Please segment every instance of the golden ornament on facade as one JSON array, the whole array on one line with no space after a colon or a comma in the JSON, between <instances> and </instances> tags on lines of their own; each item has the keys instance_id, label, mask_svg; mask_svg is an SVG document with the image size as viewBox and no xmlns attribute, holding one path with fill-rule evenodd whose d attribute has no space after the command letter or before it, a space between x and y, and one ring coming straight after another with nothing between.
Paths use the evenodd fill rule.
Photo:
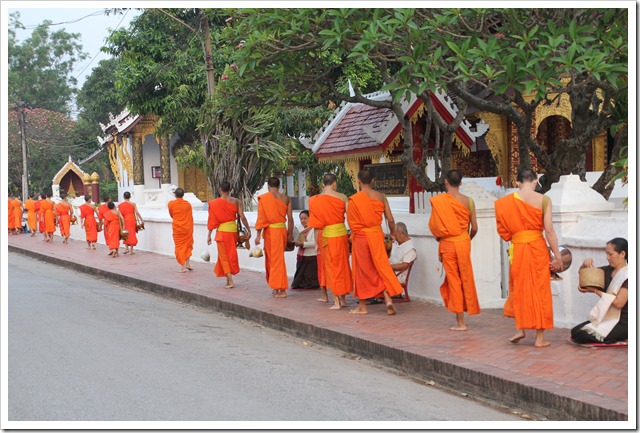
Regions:
<instances>
[{"instance_id":1,"label":"golden ornament on facade","mask_svg":"<svg viewBox=\"0 0 640 433\"><path fill-rule=\"evenodd\" d=\"M99 181L99 176L97 172L93 172L90 177L91 181L93 184L97 184Z\"/></svg>"},{"instance_id":2,"label":"golden ornament on facade","mask_svg":"<svg viewBox=\"0 0 640 433\"><path fill-rule=\"evenodd\" d=\"M86 173L85 172L82 176L83 183L85 184L89 184L91 179L90 174Z\"/></svg>"}]
</instances>

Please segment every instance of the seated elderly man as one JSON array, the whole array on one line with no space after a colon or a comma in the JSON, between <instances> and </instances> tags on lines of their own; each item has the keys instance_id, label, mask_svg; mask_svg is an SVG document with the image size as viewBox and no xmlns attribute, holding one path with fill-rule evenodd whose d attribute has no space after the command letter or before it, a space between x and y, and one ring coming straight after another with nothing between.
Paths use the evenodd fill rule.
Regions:
<instances>
[{"instance_id":1,"label":"seated elderly man","mask_svg":"<svg viewBox=\"0 0 640 433\"><path fill-rule=\"evenodd\" d=\"M404 285L406 282L409 266L417 257L416 249L411 238L409 237L407 228L405 224L401 222L396 222L396 231L395 236L397 241L393 243L389 260L392 268L396 274L400 283ZM368 300L368 304L377 304L383 302L375 297ZM396 298L404 296L399 294Z\"/></svg>"},{"instance_id":2,"label":"seated elderly man","mask_svg":"<svg viewBox=\"0 0 640 433\"><path fill-rule=\"evenodd\" d=\"M399 221L396 225L396 242L393 244L390 257L390 261L392 268L395 272L401 284L405 285L409 266L415 260L417 256L415 247L411 238L409 237L406 225Z\"/></svg>"}]
</instances>

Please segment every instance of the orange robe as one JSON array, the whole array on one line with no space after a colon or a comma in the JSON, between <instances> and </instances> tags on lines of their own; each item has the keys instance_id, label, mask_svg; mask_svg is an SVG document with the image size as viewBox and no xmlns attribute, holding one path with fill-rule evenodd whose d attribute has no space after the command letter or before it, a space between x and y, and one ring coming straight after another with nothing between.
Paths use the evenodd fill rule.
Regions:
<instances>
[{"instance_id":1,"label":"orange robe","mask_svg":"<svg viewBox=\"0 0 640 433\"><path fill-rule=\"evenodd\" d=\"M94 208L88 204L85 203L79 207L81 217L84 221L84 225L86 236L86 241L91 242L97 242L97 221L96 221Z\"/></svg>"},{"instance_id":2,"label":"orange robe","mask_svg":"<svg viewBox=\"0 0 640 433\"><path fill-rule=\"evenodd\" d=\"M55 205L55 214L58 215L58 223L60 231L61 236L66 237L70 237L70 218L71 206L64 203L65 202L60 202Z\"/></svg>"},{"instance_id":3,"label":"orange robe","mask_svg":"<svg viewBox=\"0 0 640 433\"><path fill-rule=\"evenodd\" d=\"M27 199L25 202L24 207L28 212L28 217L27 224L29 228L32 232L35 232L37 228L36 218L35 205L35 201L31 199Z\"/></svg>"},{"instance_id":4,"label":"orange robe","mask_svg":"<svg viewBox=\"0 0 640 433\"><path fill-rule=\"evenodd\" d=\"M41 233L44 232L44 221L42 212L40 210L42 199L38 199L34 204L34 211L36 215L36 218L38 229Z\"/></svg>"},{"instance_id":5,"label":"orange robe","mask_svg":"<svg viewBox=\"0 0 640 433\"><path fill-rule=\"evenodd\" d=\"M104 229L106 240L107 245L109 249L118 249L120 245L120 221L118 215L109 209L103 216L104 220Z\"/></svg>"},{"instance_id":6,"label":"orange robe","mask_svg":"<svg viewBox=\"0 0 640 433\"><path fill-rule=\"evenodd\" d=\"M190 203L182 198L177 198L168 203L169 213L173 220L172 225L176 259L182 266L192 255L194 241L193 236L194 227L193 218L192 207Z\"/></svg>"},{"instance_id":7,"label":"orange robe","mask_svg":"<svg viewBox=\"0 0 640 433\"><path fill-rule=\"evenodd\" d=\"M44 216L45 226L45 231L50 234L55 232L55 225L54 204L51 200L43 200L40 209Z\"/></svg>"},{"instance_id":8,"label":"orange robe","mask_svg":"<svg viewBox=\"0 0 640 433\"><path fill-rule=\"evenodd\" d=\"M344 223L346 203L339 198L324 194L314 196L309 199L309 217L308 226L317 229L323 229L322 236L317 240L321 250L319 269L322 265L322 271L319 275L319 282L331 290L334 295L338 296L350 293L353 289L351 270L349 266L349 242Z\"/></svg>"},{"instance_id":9,"label":"orange robe","mask_svg":"<svg viewBox=\"0 0 640 433\"><path fill-rule=\"evenodd\" d=\"M495 210L497 226L497 230L501 238L512 243L513 253L511 258L509 295L504 307L504 315L515 318L517 329L553 329L553 316L550 274L550 256L546 241L542 233L544 229L543 216L543 211L523 201L514 193L495 201Z\"/></svg>"},{"instance_id":10,"label":"orange robe","mask_svg":"<svg viewBox=\"0 0 640 433\"><path fill-rule=\"evenodd\" d=\"M384 203L380 201L371 199L365 192L361 191L350 197L347 212L347 220L352 233L352 264L354 284L354 296L359 299L367 299L378 296L386 289L389 296L395 296L401 294L403 290L390 264L384 245L384 234L381 227L384 210Z\"/></svg>"},{"instance_id":11,"label":"orange robe","mask_svg":"<svg viewBox=\"0 0 640 433\"><path fill-rule=\"evenodd\" d=\"M22 203L19 199L14 199L12 202L13 214L14 224L14 228L22 229L22 220L23 214L22 207Z\"/></svg>"},{"instance_id":12,"label":"orange robe","mask_svg":"<svg viewBox=\"0 0 640 433\"><path fill-rule=\"evenodd\" d=\"M13 200L9 199L8 202L8 229L10 230L14 230L15 226L15 221L13 215Z\"/></svg>"},{"instance_id":13,"label":"orange robe","mask_svg":"<svg viewBox=\"0 0 640 433\"><path fill-rule=\"evenodd\" d=\"M429 223L429 228L435 237L440 238L439 245L439 252L445 273L445 278L440 290L445 306L450 311L454 313L466 312L471 315L480 313L471 259L471 240L469 234L469 227L471 219L471 210L450 194L441 194L430 198L432 211Z\"/></svg>"},{"instance_id":14,"label":"orange robe","mask_svg":"<svg viewBox=\"0 0 640 433\"><path fill-rule=\"evenodd\" d=\"M228 227L224 226L220 228L221 224L228 223L236 221L238 209L237 206L220 197L209 202L208 207L208 230L212 230L216 229L215 239L218 253L218 259L214 268L215 275L218 277L223 277L230 273L234 275L238 274L240 270L238 260L238 256L236 246L238 239L237 225L229 224Z\"/></svg>"},{"instance_id":15,"label":"orange robe","mask_svg":"<svg viewBox=\"0 0 640 433\"><path fill-rule=\"evenodd\" d=\"M128 231L129 233L127 240L122 242L126 245L132 246L136 246L138 242L136 231L137 222L135 212L135 208L133 204L129 202L125 201L118 205L118 208L123 217L124 221L124 229Z\"/></svg>"},{"instance_id":16,"label":"orange robe","mask_svg":"<svg viewBox=\"0 0 640 433\"><path fill-rule=\"evenodd\" d=\"M288 233L285 224L288 211L288 206L269 192L258 196L258 212L256 226L257 230L263 229L264 248L266 279L269 287L274 290L288 290L288 280L284 256L284 252L287 241Z\"/></svg>"},{"instance_id":17,"label":"orange robe","mask_svg":"<svg viewBox=\"0 0 640 433\"><path fill-rule=\"evenodd\" d=\"M106 231L104 231L104 214L109 211L108 207L106 203L104 203L97 208L98 216L98 220L99 222L103 222L103 235L105 239L105 243L108 244Z\"/></svg>"}]
</instances>

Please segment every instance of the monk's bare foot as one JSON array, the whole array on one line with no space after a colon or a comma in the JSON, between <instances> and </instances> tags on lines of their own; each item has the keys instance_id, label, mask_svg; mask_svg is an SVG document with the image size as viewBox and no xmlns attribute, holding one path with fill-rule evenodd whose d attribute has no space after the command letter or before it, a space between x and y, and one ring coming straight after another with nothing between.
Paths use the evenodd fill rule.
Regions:
<instances>
[{"instance_id":1,"label":"monk's bare foot","mask_svg":"<svg viewBox=\"0 0 640 433\"><path fill-rule=\"evenodd\" d=\"M544 340L542 341L537 341L534 343L534 347L539 348L546 347L550 346L550 343Z\"/></svg>"},{"instance_id":2,"label":"monk's bare foot","mask_svg":"<svg viewBox=\"0 0 640 433\"><path fill-rule=\"evenodd\" d=\"M335 304L328 308L331 310L340 310L342 308L340 304Z\"/></svg>"},{"instance_id":3,"label":"monk's bare foot","mask_svg":"<svg viewBox=\"0 0 640 433\"><path fill-rule=\"evenodd\" d=\"M347 305L347 304L346 300L345 295L343 295L339 297L339 302L341 307L346 307Z\"/></svg>"},{"instance_id":4,"label":"monk's bare foot","mask_svg":"<svg viewBox=\"0 0 640 433\"><path fill-rule=\"evenodd\" d=\"M134 253L132 249L130 252L130 255L134 255Z\"/></svg>"},{"instance_id":5,"label":"monk's bare foot","mask_svg":"<svg viewBox=\"0 0 640 433\"><path fill-rule=\"evenodd\" d=\"M386 304L387 311L387 315L396 315L396 310L392 303L387 303L389 304Z\"/></svg>"},{"instance_id":6,"label":"monk's bare foot","mask_svg":"<svg viewBox=\"0 0 640 433\"><path fill-rule=\"evenodd\" d=\"M182 268L184 269L179 270L178 273L186 273L187 272L186 269Z\"/></svg>"},{"instance_id":7,"label":"monk's bare foot","mask_svg":"<svg viewBox=\"0 0 640 433\"><path fill-rule=\"evenodd\" d=\"M33 233L32 233L31 237L34 237L35 236L35 232Z\"/></svg>"},{"instance_id":8,"label":"monk's bare foot","mask_svg":"<svg viewBox=\"0 0 640 433\"><path fill-rule=\"evenodd\" d=\"M349 313L352 314L364 315L368 314L368 311L366 310L362 310L359 306L358 308L350 310Z\"/></svg>"},{"instance_id":9,"label":"monk's bare foot","mask_svg":"<svg viewBox=\"0 0 640 433\"><path fill-rule=\"evenodd\" d=\"M129 253L129 252L127 249L124 253L125 255Z\"/></svg>"},{"instance_id":10,"label":"monk's bare foot","mask_svg":"<svg viewBox=\"0 0 640 433\"><path fill-rule=\"evenodd\" d=\"M276 293L277 295L279 291L274 289L272 290L272 294L275 298Z\"/></svg>"},{"instance_id":11,"label":"monk's bare foot","mask_svg":"<svg viewBox=\"0 0 640 433\"><path fill-rule=\"evenodd\" d=\"M520 331L510 338L509 339L510 342L513 343L517 343L521 340L526 336L524 331Z\"/></svg>"},{"instance_id":12,"label":"monk's bare foot","mask_svg":"<svg viewBox=\"0 0 640 433\"><path fill-rule=\"evenodd\" d=\"M287 296L286 291L284 290L279 290L277 294L274 295L275 298L286 298Z\"/></svg>"},{"instance_id":13,"label":"monk's bare foot","mask_svg":"<svg viewBox=\"0 0 640 433\"><path fill-rule=\"evenodd\" d=\"M324 298L320 298L318 299L315 300L319 302L327 303L329 302L328 299Z\"/></svg>"},{"instance_id":14,"label":"monk's bare foot","mask_svg":"<svg viewBox=\"0 0 640 433\"><path fill-rule=\"evenodd\" d=\"M107 255L111 255L110 256L114 254L114 252L113 251L109 251L111 252Z\"/></svg>"},{"instance_id":15,"label":"monk's bare foot","mask_svg":"<svg viewBox=\"0 0 640 433\"><path fill-rule=\"evenodd\" d=\"M190 271L194 270L193 269L193 268L189 266L185 267Z\"/></svg>"},{"instance_id":16,"label":"monk's bare foot","mask_svg":"<svg viewBox=\"0 0 640 433\"><path fill-rule=\"evenodd\" d=\"M448 328L453 331L467 331L467 327L465 326L456 326Z\"/></svg>"},{"instance_id":17,"label":"monk's bare foot","mask_svg":"<svg viewBox=\"0 0 640 433\"><path fill-rule=\"evenodd\" d=\"M235 286L231 284L231 285L228 284L224 286L226 287L224 288L229 289L233 289Z\"/></svg>"}]
</instances>

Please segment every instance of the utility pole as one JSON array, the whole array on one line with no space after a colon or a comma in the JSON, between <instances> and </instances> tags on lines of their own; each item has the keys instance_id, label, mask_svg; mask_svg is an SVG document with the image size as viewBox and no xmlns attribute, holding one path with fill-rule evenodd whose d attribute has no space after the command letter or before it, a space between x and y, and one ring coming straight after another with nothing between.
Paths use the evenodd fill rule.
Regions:
<instances>
[{"instance_id":1,"label":"utility pole","mask_svg":"<svg viewBox=\"0 0 640 433\"><path fill-rule=\"evenodd\" d=\"M211 41L210 31L208 18L204 12L200 10L201 18L200 24L203 30L204 46L205 61L208 89L208 95L211 100L215 95L215 84L213 60Z\"/></svg>"},{"instance_id":2,"label":"utility pole","mask_svg":"<svg viewBox=\"0 0 640 433\"><path fill-rule=\"evenodd\" d=\"M22 156L23 167L22 184L22 200L23 204L29 197L28 172L28 154L26 138L25 117L25 105L24 101L19 101L19 112L20 132L21 136Z\"/></svg>"}]
</instances>

